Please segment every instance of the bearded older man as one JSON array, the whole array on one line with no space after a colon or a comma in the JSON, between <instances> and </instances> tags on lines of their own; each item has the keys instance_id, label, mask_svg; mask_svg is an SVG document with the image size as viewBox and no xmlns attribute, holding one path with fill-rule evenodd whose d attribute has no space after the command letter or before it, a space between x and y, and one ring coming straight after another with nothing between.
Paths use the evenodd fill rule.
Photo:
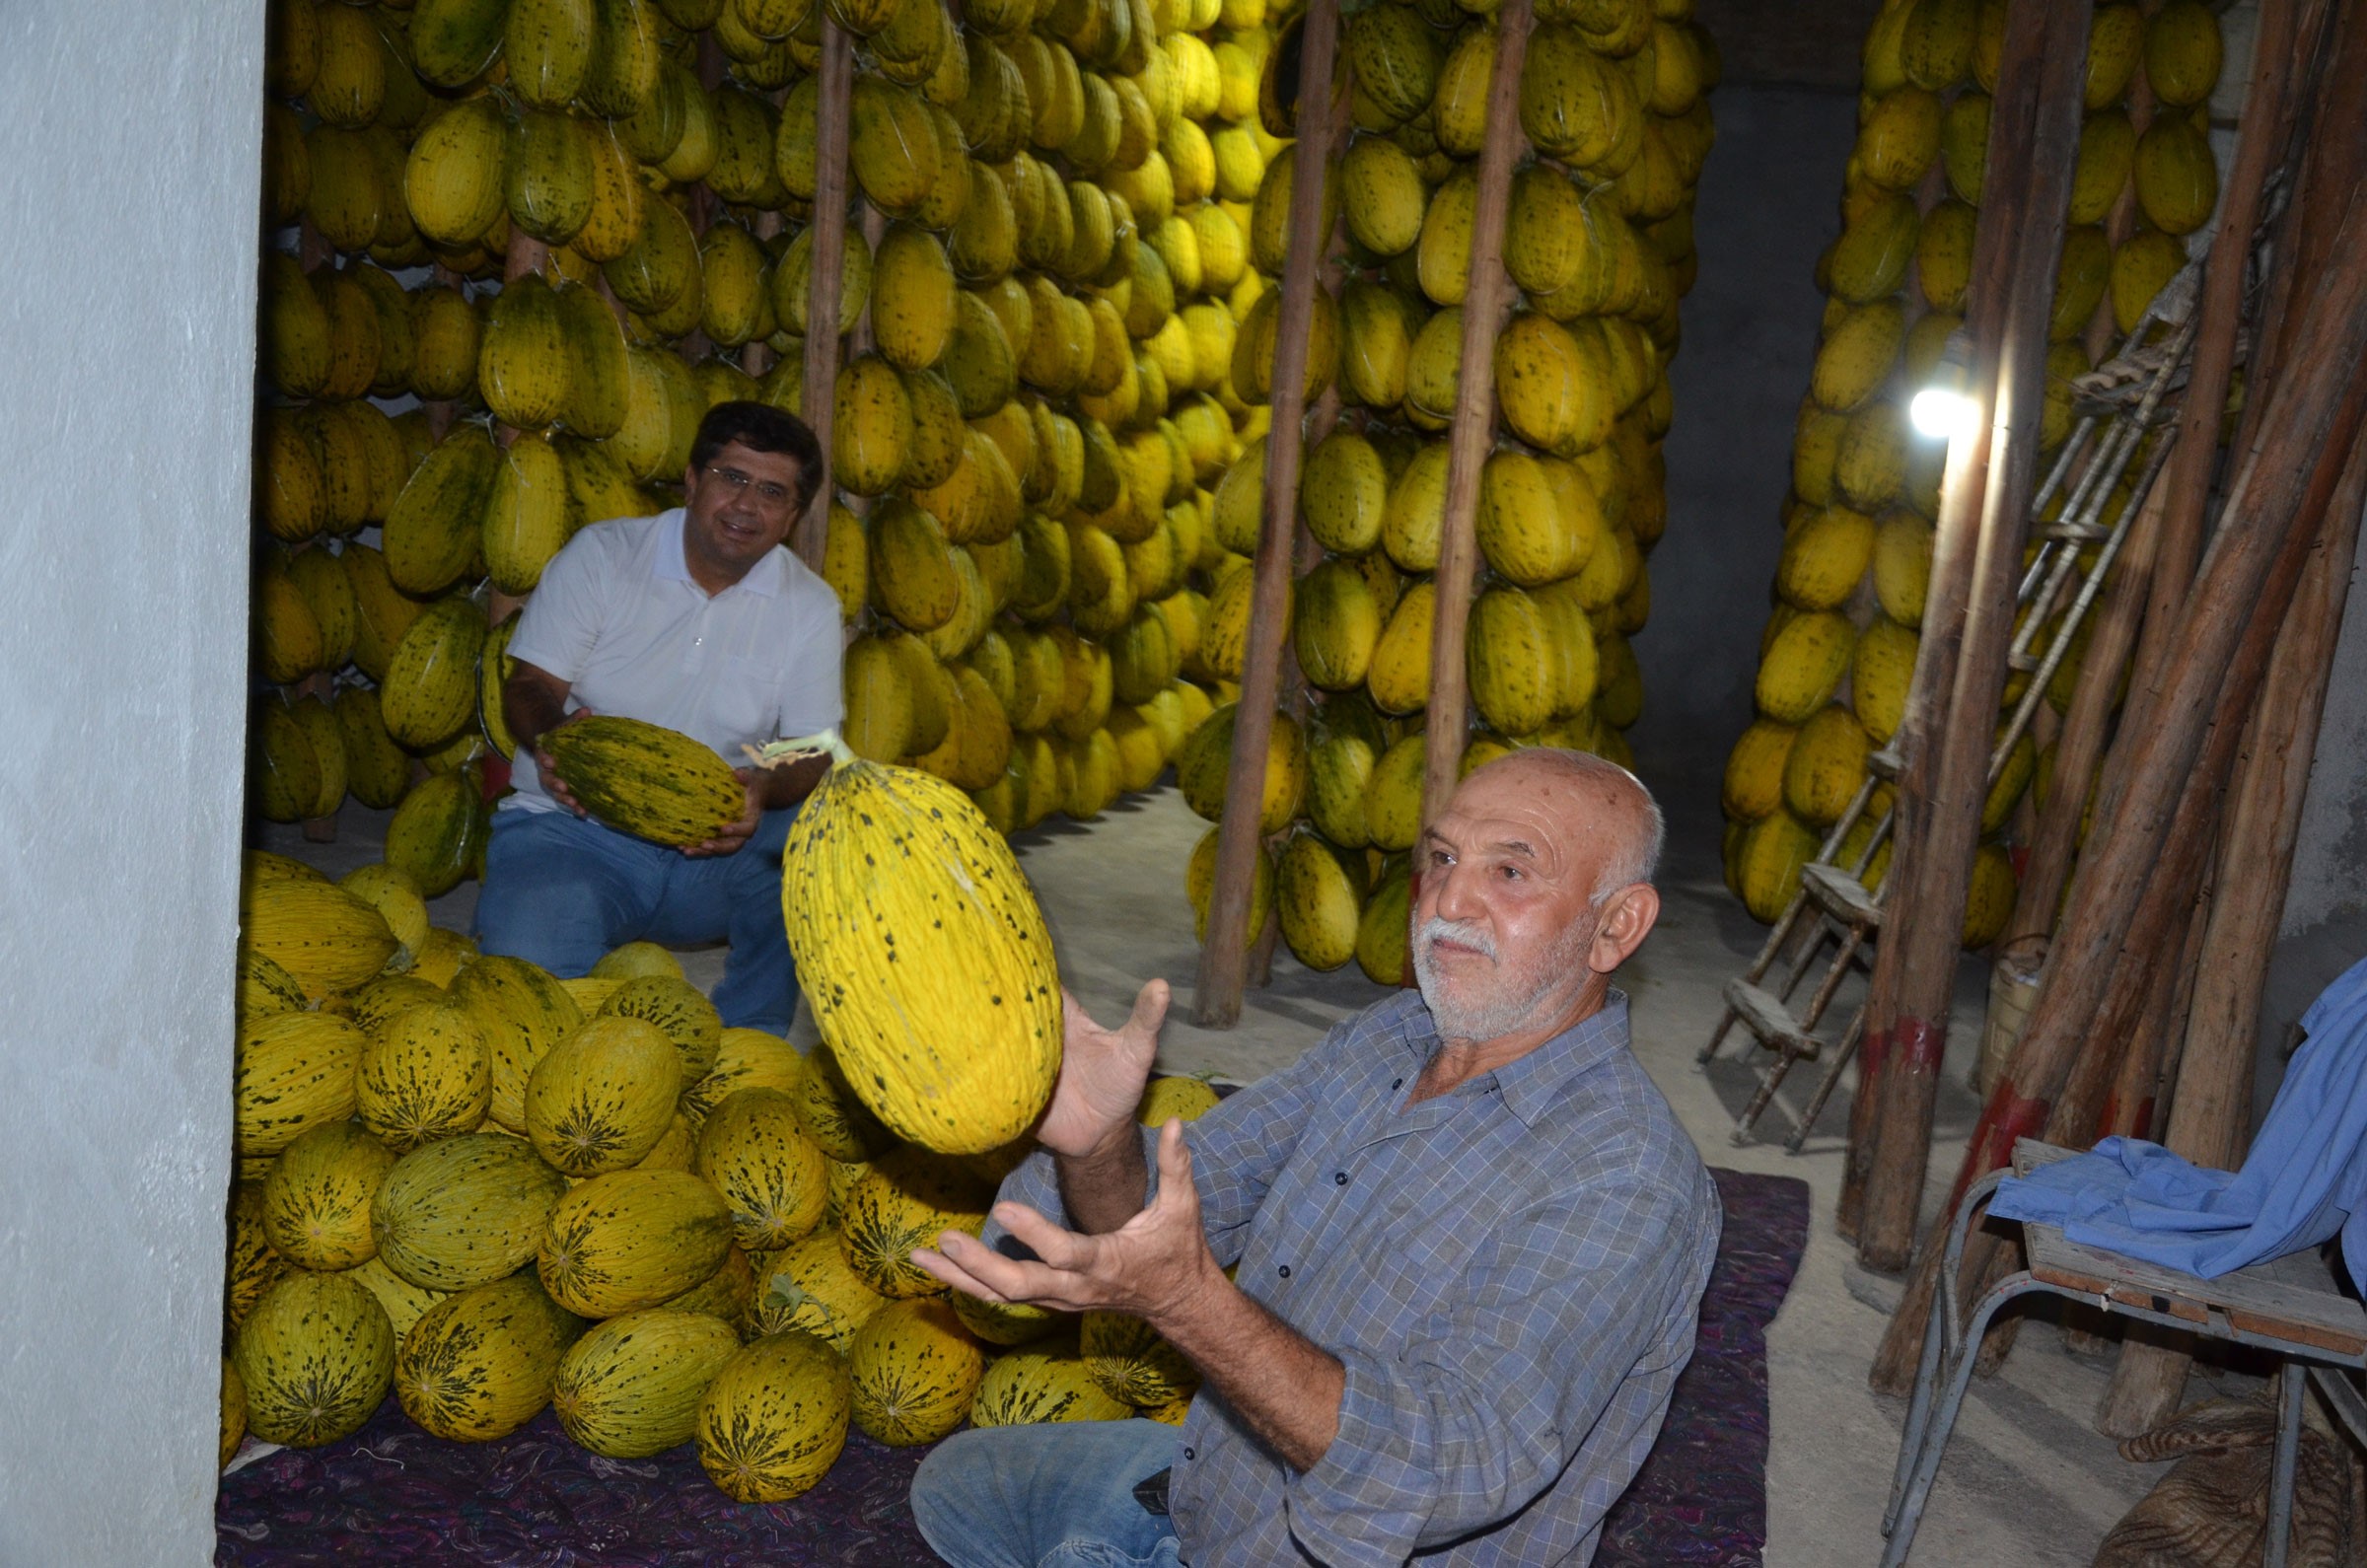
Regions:
<instances>
[{"instance_id":1,"label":"bearded older man","mask_svg":"<svg viewBox=\"0 0 2367 1568\"><path fill-rule=\"evenodd\" d=\"M1646 790L1621 768L1581 753L1532 748L1484 766L1465 781L1416 851L1421 872L1412 953L1420 993L1390 998L1337 1027L1294 1065L1236 1094L1196 1122L1148 1131L1133 1123L1168 999L1160 981L1146 985L1126 1026L1104 1031L1070 1001L1063 1072L1031 1158L1007 1180L983 1240L949 1232L915 1258L948 1284L991 1300L1138 1314L1190 1361L1205 1382L1180 1431L1146 1420L972 1430L942 1444L917 1472L911 1496L923 1536L960 1568L1132 1564L1432 1563L1509 1568L1590 1561L1605 1518L1653 1446L1675 1379L1689 1358L1721 1219L1712 1182L1670 1108L1628 1051L1627 1004L1610 979L1654 926L1661 819Z\"/></svg>"}]
</instances>

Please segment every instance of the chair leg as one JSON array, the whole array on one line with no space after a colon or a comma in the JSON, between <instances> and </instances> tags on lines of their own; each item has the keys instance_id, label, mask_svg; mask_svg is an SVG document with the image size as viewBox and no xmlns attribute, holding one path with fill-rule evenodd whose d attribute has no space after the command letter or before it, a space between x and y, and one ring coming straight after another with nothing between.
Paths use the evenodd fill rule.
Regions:
<instances>
[{"instance_id":1,"label":"chair leg","mask_svg":"<svg viewBox=\"0 0 2367 1568\"><path fill-rule=\"evenodd\" d=\"M1926 1316L1926 1333L1890 1498L1881 1529L1886 1537L1893 1532L1914 1460L1921 1455L1944 1351L1957 1349L1956 1329L1959 1307L1954 1289L1972 1215L1994 1191L2006 1173L2000 1170L1983 1176L1969 1189L1951 1222L1945 1238L1942 1275L1945 1291Z\"/></svg>"},{"instance_id":2,"label":"chair leg","mask_svg":"<svg viewBox=\"0 0 2367 1568\"><path fill-rule=\"evenodd\" d=\"M2280 1410L2271 1478L2263 1568L2285 1568L2289 1546L2299 1445L2308 1373L2303 1365L2288 1359L2279 1371Z\"/></svg>"},{"instance_id":3,"label":"chair leg","mask_svg":"<svg viewBox=\"0 0 2367 1568\"><path fill-rule=\"evenodd\" d=\"M2048 1289L2021 1273L1994 1287L1977 1305L1947 1378L1947 1387L1931 1416L1929 1431L1921 1444L1880 1562L1882 1568L1901 1568L1907 1558L1955 1422L1965 1398L1988 1322L2007 1302L2030 1292Z\"/></svg>"},{"instance_id":4,"label":"chair leg","mask_svg":"<svg viewBox=\"0 0 2367 1568\"><path fill-rule=\"evenodd\" d=\"M1915 1461L1922 1449L1938 1380L1943 1330L1939 1310L1927 1313L1926 1332L1886 1512L1881 1526L1886 1538L1895 1531L1901 1501Z\"/></svg>"}]
</instances>

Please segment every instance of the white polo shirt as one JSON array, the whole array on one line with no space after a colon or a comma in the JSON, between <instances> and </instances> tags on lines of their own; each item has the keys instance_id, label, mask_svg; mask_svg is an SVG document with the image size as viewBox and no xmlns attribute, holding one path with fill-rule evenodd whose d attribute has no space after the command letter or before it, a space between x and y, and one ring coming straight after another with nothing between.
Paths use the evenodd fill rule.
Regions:
<instances>
[{"instance_id":1,"label":"white polo shirt","mask_svg":"<svg viewBox=\"0 0 2367 1568\"><path fill-rule=\"evenodd\" d=\"M735 585L711 597L690 578L683 551L684 513L679 507L654 517L613 520L583 528L549 563L523 611L508 653L572 684L567 709L639 719L678 730L709 745L735 766L747 763L742 748L835 727L842 717L840 618L835 592L785 548L773 548ZM514 761L513 794L501 803L504 810L549 811L557 807L540 786L530 751L521 748Z\"/></svg>"}]
</instances>

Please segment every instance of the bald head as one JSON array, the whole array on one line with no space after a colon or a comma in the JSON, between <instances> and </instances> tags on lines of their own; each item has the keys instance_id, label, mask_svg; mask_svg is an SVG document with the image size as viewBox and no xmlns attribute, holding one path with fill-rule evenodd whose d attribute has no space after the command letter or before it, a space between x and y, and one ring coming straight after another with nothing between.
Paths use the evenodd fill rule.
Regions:
<instances>
[{"instance_id":1,"label":"bald head","mask_svg":"<svg viewBox=\"0 0 2367 1568\"><path fill-rule=\"evenodd\" d=\"M1662 819L1648 793L1628 772L1590 753L1528 748L1484 765L1464 780L1422 836L1412 957L1417 983L1443 1039L1498 1052L1528 1049L1602 1004L1613 973L1643 941L1658 916L1659 896L1649 883L1660 848Z\"/></svg>"},{"instance_id":2,"label":"bald head","mask_svg":"<svg viewBox=\"0 0 2367 1568\"><path fill-rule=\"evenodd\" d=\"M1458 795L1486 779L1490 792L1498 785L1539 792L1537 799L1576 830L1601 838L1601 867L1589 900L1596 906L1619 888L1653 881L1666 837L1663 815L1647 789L1627 770L1593 753L1558 748L1528 748L1513 751L1473 771L1458 789Z\"/></svg>"}]
</instances>

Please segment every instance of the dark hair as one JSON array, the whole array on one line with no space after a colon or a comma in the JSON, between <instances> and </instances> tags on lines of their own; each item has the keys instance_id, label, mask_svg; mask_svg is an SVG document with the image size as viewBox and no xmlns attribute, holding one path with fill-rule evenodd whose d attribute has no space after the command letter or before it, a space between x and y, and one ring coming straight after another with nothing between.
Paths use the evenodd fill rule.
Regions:
<instances>
[{"instance_id":1,"label":"dark hair","mask_svg":"<svg viewBox=\"0 0 2367 1568\"><path fill-rule=\"evenodd\" d=\"M823 483L824 459L816 435L800 418L768 404L748 400L728 400L715 405L704 415L689 453L688 465L693 472L702 470L724 447L736 443L756 452L787 455L797 466L796 512L803 515Z\"/></svg>"}]
</instances>

